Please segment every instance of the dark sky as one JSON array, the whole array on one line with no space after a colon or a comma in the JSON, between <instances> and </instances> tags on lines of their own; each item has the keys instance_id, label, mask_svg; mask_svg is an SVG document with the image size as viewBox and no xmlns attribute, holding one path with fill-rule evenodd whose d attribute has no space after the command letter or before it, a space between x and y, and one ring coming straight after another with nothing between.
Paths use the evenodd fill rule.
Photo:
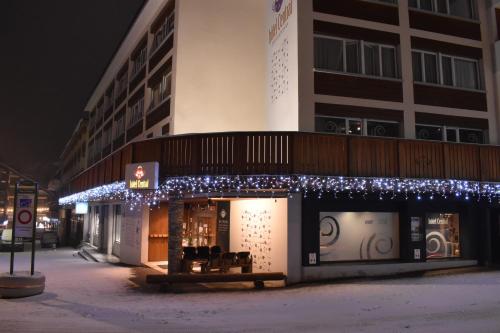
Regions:
<instances>
[{"instance_id":1,"label":"dark sky","mask_svg":"<svg viewBox=\"0 0 500 333\"><path fill-rule=\"evenodd\" d=\"M37 179L45 181L54 173L55 163L81 116L86 103L109 61L143 4L142 0L0 0L0 160Z\"/></svg>"}]
</instances>

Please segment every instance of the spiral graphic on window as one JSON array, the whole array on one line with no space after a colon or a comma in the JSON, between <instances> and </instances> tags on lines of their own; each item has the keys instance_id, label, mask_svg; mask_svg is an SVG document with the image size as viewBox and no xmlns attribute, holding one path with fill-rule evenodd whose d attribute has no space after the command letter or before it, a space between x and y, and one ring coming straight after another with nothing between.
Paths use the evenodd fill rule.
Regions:
<instances>
[{"instance_id":1,"label":"spiral graphic on window","mask_svg":"<svg viewBox=\"0 0 500 333\"><path fill-rule=\"evenodd\" d=\"M381 125L376 125L371 131L371 135L374 136L385 136L387 131L385 127Z\"/></svg>"},{"instance_id":2,"label":"spiral graphic on window","mask_svg":"<svg viewBox=\"0 0 500 333\"><path fill-rule=\"evenodd\" d=\"M382 259L386 256L392 253L394 246L394 242L391 236L383 235L378 235L375 233L367 239L363 239L360 245L360 260Z\"/></svg>"},{"instance_id":3,"label":"spiral graphic on window","mask_svg":"<svg viewBox=\"0 0 500 333\"><path fill-rule=\"evenodd\" d=\"M321 219L320 224L320 247L328 249L337 242L340 236L340 229L338 221L334 218L330 216L326 216ZM321 255L327 255L330 251L326 251L321 253Z\"/></svg>"},{"instance_id":4,"label":"spiral graphic on window","mask_svg":"<svg viewBox=\"0 0 500 333\"><path fill-rule=\"evenodd\" d=\"M427 234L426 238L427 248L427 258L440 258L448 256L449 251L448 248L448 243L445 237L442 233L437 231L434 231Z\"/></svg>"}]
</instances>

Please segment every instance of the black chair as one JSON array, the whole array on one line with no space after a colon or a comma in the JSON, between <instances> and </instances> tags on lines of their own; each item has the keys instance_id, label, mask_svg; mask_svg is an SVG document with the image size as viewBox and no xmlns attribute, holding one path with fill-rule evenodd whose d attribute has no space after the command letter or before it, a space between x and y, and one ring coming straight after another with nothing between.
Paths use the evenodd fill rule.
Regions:
<instances>
[{"instance_id":1,"label":"black chair","mask_svg":"<svg viewBox=\"0 0 500 333\"><path fill-rule=\"evenodd\" d=\"M196 248L194 247L183 247L182 267L182 271L188 273L192 271L193 262L197 259Z\"/></svg>"},{"instance_id":2,"label":"black chair","mask_svg":"<svg viewBox=\"0 0 500 333\"><path fill-rule=\"evenodd\" d=\"M238 252L237 255L237 264L241 267L242 273L252 273L252 269L253 261L250 252Z\"/></svg>"},{"instance_id":3,"label":"black chair","mask_svg":"<svg viewBox=\"0 0 500 333\"><path fill-rule=\"evenodd\" d=\"M210 258L210 250L208 246L201 246L197 248L197 258L201 260L207 260L207 262Z\"/></svg>"},{"instance_id":4,"label":"black chair","mask_svg":"<svg viewBox=\"0 0 500 333\"><path fill-rule=\"evenodd\" d=\"M231 267L236 263L236 253L232 252L222 253L222 260L221 271L224 272L228 272Z\"/></svg>"},{"instance_id":5,"label":"black chair","mask_svg":"<svg viewBox=\"0 0 500 333\"><path fill-rule=\"evenodd\" d=\"M210 250L209 269L220 269L222 264L221 251L222 253L220 246L212 246Z\"/></svg>"}]
</instances>

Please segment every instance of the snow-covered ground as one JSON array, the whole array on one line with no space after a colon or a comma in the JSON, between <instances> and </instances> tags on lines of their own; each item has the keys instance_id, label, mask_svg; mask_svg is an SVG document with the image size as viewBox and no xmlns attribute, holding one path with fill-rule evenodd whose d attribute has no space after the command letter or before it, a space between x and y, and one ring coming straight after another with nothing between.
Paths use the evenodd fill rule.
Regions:
<instances>
[{"instance_id":1,"label":"snow-covered ground","mask_svg":"<svg viewBox=\"0 0 500 333\"><path fill-rule=\"evenodd\" d=\"M44 294L27 299L9 300L0 300L0 332L225 332L455 332L500 332L500 272L483 272L454 275L309 285L283 289L267 289L259 292L252 289L232 291L222 290L199 291L187 293L160 293L150 289L138 287L132 281L139 279L144 269L139 269L87 262L74 255L75 251L68 249L38 252L37 268L47 276L47 288ZM17 255L17 270L28 269L29 252ZM0 258L0 271L7 271L9 255L1 253Z\"/></svg>"}]
</instances>

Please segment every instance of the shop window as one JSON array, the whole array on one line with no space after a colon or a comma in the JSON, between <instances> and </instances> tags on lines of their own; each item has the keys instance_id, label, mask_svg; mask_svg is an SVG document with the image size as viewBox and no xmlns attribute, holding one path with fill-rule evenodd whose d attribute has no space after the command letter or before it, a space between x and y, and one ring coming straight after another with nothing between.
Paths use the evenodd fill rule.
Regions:
<instances>
[{"instance_id":1,"label":"shop window","mask_svg":"<svg viewBox=\"0 0 500 333\"><path fill-rule=\"evenodd\" d=\"M325 262L358 261L385 260L398 259L400 255L399 244L399 214L396 212L320 212L320 261Z\"/></svg>"},{"instance_id":2,"label":"shop window","mask_svg":"<svg viewBox=\"0 0 500 333\"><path fill-rule=\"evenodd\" d=\"M318 116L316 119L316 131L320 132L338 134L361 135L387 137L400 137L400 123L391 121L363 119L330 117Z\"/></svg>"},{"instance_id":3,"label":"shop window","mask_svg":"<svg viewBox=\"0 0 500 333\"><path fill-rule=\"evenodd\" d=\"M426 235L427 259L457 258L461 256L460 252L459 229L459 214L449 213L433 213L427 215L426 222Z\"/></svg>"},{"instance_id":4,"label":"shop window","mask_svg":"<svg viewBox=\"0 0 500 333\"><path fill-rule=\"evenodd\" d=\"M195 247L200 246L212 246L216 245L216 223L217 217L216 206L212 205L196 204L189 205L187 212L187 221L183 223L183 237L182 246L191 246Z\"/></svg>"}]
</instances>

